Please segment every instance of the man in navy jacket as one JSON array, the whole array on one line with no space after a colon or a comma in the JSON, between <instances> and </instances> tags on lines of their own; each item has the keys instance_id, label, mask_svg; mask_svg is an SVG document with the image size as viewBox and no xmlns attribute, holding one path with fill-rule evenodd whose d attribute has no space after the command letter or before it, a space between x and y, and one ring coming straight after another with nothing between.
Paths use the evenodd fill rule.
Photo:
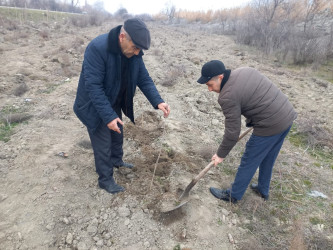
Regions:
<instances>
[{"instance_id":1,"label":"man in navy jacket","mask_svg":"<svg viewBox=\"0 0 333 250\"><path fill-rule=\"evenodd\" d=\"M137 85L154 108L162 110L165 118L169 116L170 110L169 106L165 103L159 94L145 66L142 58L143 54L142 50L148 50L150 46L150 33L146 25L139 19L133 18L125 21L124 25L120 25L112 29L109 33L101 35L91 41L87 47L85 53L74 106L74 112L84 125L87 127L94 153L96 171L99 176L98 181L100 187L110 193L116 193L124 191L124 188L116 184L113 175L113 167L124 167L133 168L132 164L123 162L123 132L122 111L134 124L133 99Z\"/></svg>"}]
</instances>

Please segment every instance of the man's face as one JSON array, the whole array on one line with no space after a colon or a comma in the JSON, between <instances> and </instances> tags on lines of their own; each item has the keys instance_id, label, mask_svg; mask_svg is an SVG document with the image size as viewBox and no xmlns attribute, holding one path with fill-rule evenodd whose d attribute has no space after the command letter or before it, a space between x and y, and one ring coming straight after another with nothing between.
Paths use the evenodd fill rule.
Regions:
<instances>
[{"instance_id":1,"label":"man's face","mask_svg":"<svg viewBox=\"0 0 333 250\"><path fill-rule=\"evenodd\" d=\"M132 41L128 39L125 35L123 37L121 33L120 38L120 45L122 53L128 58L130 58L135 55L137 55L139 54L141 49L136 47Z\"/></svg>"},{"instance_id":2,"label":"man's face","mask_svg":"<svg viewBox=\"0 0 333 250\"><path fill-rule=\"evenodd\" d=\"M209 91L211 92L212 91L218 93L220 93L220 89L222 80L223 79L223 75L219 75L218 77L215 77L210 80L206 83L207 86Z\"/></svg>"}]
</instances>

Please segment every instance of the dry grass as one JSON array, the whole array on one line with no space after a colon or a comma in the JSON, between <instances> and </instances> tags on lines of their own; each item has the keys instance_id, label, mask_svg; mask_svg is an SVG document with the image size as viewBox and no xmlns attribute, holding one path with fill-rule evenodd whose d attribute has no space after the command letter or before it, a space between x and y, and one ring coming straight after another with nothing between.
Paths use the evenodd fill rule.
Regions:
<instances>
[{"instance_id":1,"label":"dry grass","mask_svg":"<svg viewBox=\"0 0 333 250\"><path fill-rule=\"evenodd\" d=\"M325 147L333 148L333 136L332 138L333 133L325 124L325 122L318 118L308 113L298 118L296 122L297 126L297 131L299 134L304 136L306 141L305 142L309 147L313 148L318 147L322 147L327 146Z\"/></svg>"},{"instance_id":2,"label":"dry grass","mask_svg":"<svg viewBox=\"0 0 333 250\"><path fill-rule=\"evenodd\" d=\"M166 71L165 80L161 82L162 87L163 86L170 87L174 86L177 82L177 80L181 77L182 77L186 74L186 70L184 66L182 65L178 65L176 66L170 66L170 70L168 70Z\"/></svg>"},{"instance_id":3,"label":"dry grass","mask_svg":"<svg viewBox=\"0 0 333 250\"><path fill-rule=\"evenodd\" d=\"M41 30L39 33L39 34L44 40L48 40L50 35L49 32L50 31L45 30Z\"/></svg>"},{"instance_id":4,"label":"dry grass","mask_svg":"<svg viewBox=\"0 0 333 250\"><path fill-rule=\"evenodd\" d=\"M0 122L6 124L4 125L9 125L15 123L20 123L29 120L32 116L31 114L25 113L11 113L7 114L7 113L0 112Z\"/></svg>"},{"instance_id":5,"label":"dry grass","mask_svg":"<svg viewBox=\"0 0 333 250\"><path fill-rule=\"evenodd\" d=\"M293 237L291 241L289 249L296 250L306 250L307 248L304 241L304 233L303 235L304 226L303 226L301 221L300 220L296 220L293 226Z\"/></svg>"},{"instance_id":6,"label":"dry grass","mask_svg":"<svg viewBox=\"0 0 333 250\"><path fill-rule=\"evenodd\" d=\"M16 96L21 96L29 90L29 89L26 83L23 83L21 84L17 87L15 89L13 93Z\"/></svg>"}]
</instances>

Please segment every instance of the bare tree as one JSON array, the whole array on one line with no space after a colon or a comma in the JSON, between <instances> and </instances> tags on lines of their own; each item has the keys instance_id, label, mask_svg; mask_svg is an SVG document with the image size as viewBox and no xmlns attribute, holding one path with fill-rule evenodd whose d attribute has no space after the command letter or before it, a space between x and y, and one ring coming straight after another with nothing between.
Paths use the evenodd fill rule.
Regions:
<instances>
[{"instance_id":1,"label":"bare tree","mask_svg":"<svg viewBox=\"0 0 333 250\"><path fill-rule=\"evenodd\" d=\"M72 7L76 7L78 5L79 1L80 0L71 0L71 5Z\"/></svg>"},{"instance_id":2,"label":"bare tree","mask_svg":"<svg viewBox=\"0 0 333 250\"><path fill-rule=\"evenodd\" d=\"M169 22L172 22L175 17L176 9L176 8L169 0L169 2L165 4L165 10L164 12L168 18Z\"/></svg>"},{"instance_id":3,"label":"bare tree","mask_svg":"<svg viewBox=\"0 0 333 250\"><path fill-rule=\"evenodd\" d=\"M305 7L304 22L304 34L305 32L306 34L309 23L313 22L314 19L316 14L328 3L326 0L303 0L305 3L306 9Z\"/></svg>"}]
</instances>

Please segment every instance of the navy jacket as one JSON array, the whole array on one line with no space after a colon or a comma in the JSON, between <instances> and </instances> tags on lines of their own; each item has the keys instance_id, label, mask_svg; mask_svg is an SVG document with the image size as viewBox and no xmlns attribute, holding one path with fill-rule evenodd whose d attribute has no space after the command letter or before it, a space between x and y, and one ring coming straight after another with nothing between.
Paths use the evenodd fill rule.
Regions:
<instances>
[{"instance_id":1,"label":"navy jacket","mask_svg":"<svg viewBox=\"0 0 333 250\"><path fill-rule=\"evenodd\" d=\"M117 26L108 33L99 36L91 41L87 47L84 55L84 59L78 85L77 93L73 108L75 113L82 123L87 127L89 131L94 132L101 123L107 124L118 117L117 114L113 108L117 100L121 85L121 57L118 39L121 26ZM142 58L143 54L142 50L138 56L134 56L129 59L129 65L128 84L126 87L126 108L122 111L134 124L133 99L137 85L155 109L159 104L164 102L158 92L145 66Z\"/></svg>"}]
</instances>

